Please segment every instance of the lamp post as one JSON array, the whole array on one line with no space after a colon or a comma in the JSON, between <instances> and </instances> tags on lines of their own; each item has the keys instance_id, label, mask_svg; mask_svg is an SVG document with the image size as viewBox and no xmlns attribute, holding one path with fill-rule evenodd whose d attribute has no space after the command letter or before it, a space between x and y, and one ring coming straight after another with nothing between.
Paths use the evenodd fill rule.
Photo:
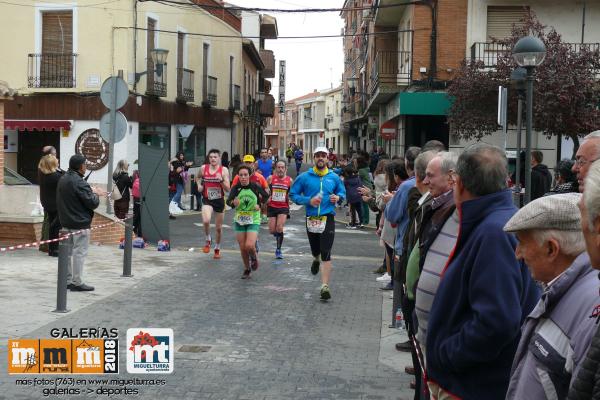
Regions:
<instances>
[{"instance_id":1,"label":"lamp post","mask_svg":"<svg viewBox=\"0 0 600 400\"><path fill-rule=\"evenodd\" d=\"M526 141L525 178L525 195L524 204L530 203L531 198L531 147L532 125L533 103L533 93L534 69L544 61L546 54L546 49L544 44L539 38L531 36L527 36L520 39L515 45L512 52L513 58L519 66L526 69Z\"/></svg>"},{"instance_id":2,"label":"lamp post","mask_svg":"<svg viewBox=\"0 0 600 400\"><path fill-rule=\"evenodd\" d=\"M526 68L519 67L511 72L511 82L514 89L516 90L518 97L517 126L517 146L516 169L515 173L516 179L515 185L519 194L519 205L520 205L521 179L521 158L522 120L522 113L523 100L525 99L526 85Z\"/></svg>"}]
</instances>

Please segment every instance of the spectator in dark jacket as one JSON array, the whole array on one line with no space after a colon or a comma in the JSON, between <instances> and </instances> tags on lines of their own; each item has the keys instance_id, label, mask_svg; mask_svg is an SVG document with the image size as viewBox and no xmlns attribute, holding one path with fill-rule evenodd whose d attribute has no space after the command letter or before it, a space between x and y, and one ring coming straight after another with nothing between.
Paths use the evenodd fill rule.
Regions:
<instances>
[{"instance_id":1,"label":"spectator in dark jacket","mask_svg":"<svg viewBox=\"0 0 600 400\"><path fill-rule=\"evenodd\" d=\"M362 198L359 189L362 185L362 181L354 167L349 165L344 168L344 185L346 190L348 203L350 206L351 220L347 227L353 229L363 227L363 221ZM357 214L359 223L357 226L356 222L356 218Z\"/></svg>"},{"instance_id":2,"label":"spectator in dark jacket","mask_svg":"<svg viewBox=\"0 0 600 400\"><path fill-rule=\"evenodd\" d=\"M433 398L449 398L497 400L504 399L507 391L512 363L520 336L520 327L539 299L539 291L526 266L515 258L516 241L513 234L503 232L503 227L516 211L513 204L511 191L507 189L507 160L504 152L497 147L483 143L477 143L465 149L458 159L455 177L454 197L459 217L459 234L456 244L441 275L441 280L430 311L426 343L426 363L428 384Z\"/></svg>"},{"instance_id":3,"label":"spectator in dark jacket","mask_svg":"<svg viewBox=\"0 0 600 400\"><path fill-rule=\"evenodd\" d=\"M551 189L552 181L552 176L546 165L542 164L543 158L543 152L535 150L531 152L531 201L541 197ZM519 182L522 188L526 188L525 181L525 168L521 168ZM525 165L525 158L526 154L524 150L520 155L521 159L521 165ZM515 174L513 174L510 179L516 183L517 179Z\"/></svg>"},{"instance_id":4,"label":"spectator in dark jacket","mask_svg":"<svg viewBox=\"0 0 600 400\"><path fill-rule=\"evenodd\" d=\"M172 201L176 202L179 207L183 210L185 209L181 202L182 195L184 190L184 186L187 179L187 172L189 169L189 167L194 164L190 161L185 161L185 157L183 152L178 152L176 159L171 162L171 166L170 183L174 183L176 191L173 197L172 196Z\"/></svg>"},{"instance_id":5,"label":"spectator in dark jacket","mask_svg":"<svg viewBox=\"0 0 600 400\"><path fill-rule=\"evenodd\" d=\"M593 268L600 271L600 161L596 161L585 171L586 177L583 186L583 200L579 204L581 212L581 223L587 251ZM570 400L600 400L600 329L596 328L590 347L581 365L580 369L567 397ZM600 316L600 303L588 317L595 318L597 327L599 326Z\"/></svg>"},{"instance_id":6,"label":"spectator in dark jacket","mask_svg":"<svg viewBox=\"0 0 600 400\"><path fill-rule=\"evenodd\" d=\"M112 177L122 197L118 200L114 200L114 212L116 217L120 219L125 219L129 210L130 202L130 190L133 184L131 177L128 174L128 169L129 165L127 160L122 159L118 163Z\"/></svg>"},{"instance_id":7,"label":"spectator in dark jacket","mask_svg":"<svg viewBox=\"0 0 600 400\"><path fill-rule=\"evenodd\" d=\"M92 188L83 178L86 170L85 157L77 154L71 157L67 173L61 177L57 189L57 210L61 225L68 231L75 233L72 237L73 245L67 280L68 288L73 291L93 291L94 287L87 285L83 283L83 268L89 245L90 228L94 213L99 204L99 196L106 195L106 192L96 187Z\"/></svg>"},{"instance_id":8,"label":"spectator in dark jacket","mask_svg":"<svg viewBox=\"0 0 600 400\"><path fill-rule=\"evenodd\" d=\"M49 234L48 239L52 240L58 238L59 232L61 227L57 211L56 196L57 186L63 172L58 170L58 159L54 156L50 154L41 158L38 166L39 174L40 196L40 201L44 209L48 216ZM48 254L54 257L58 257L58 242L48 244Z\"/></svg>"},{"instance_id":9,"label":"spectator in dark jacket","mask_svg":"<svg viewBox=\"0 0 600 400\"><path fill-rule=\"evenodd\" d=\"M576 174L572 170L575 163L573 160L565 159L561 160L556 168L555 179L555 187L550 190L546 195L559 194L564 193L579 192L579 187Z\"/></svg>"}]
</instances>

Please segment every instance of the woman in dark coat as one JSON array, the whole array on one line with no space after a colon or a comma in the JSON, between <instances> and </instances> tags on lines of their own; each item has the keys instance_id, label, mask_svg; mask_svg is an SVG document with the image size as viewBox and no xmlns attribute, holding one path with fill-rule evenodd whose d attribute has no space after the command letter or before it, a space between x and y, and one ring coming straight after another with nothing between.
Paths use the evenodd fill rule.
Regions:
<instances>
[{"instance_id":1,"label":"woman in dark coat","mask_svg":"<svg viewBox=\"0 0 600 400\"><path fill-rule=\"evenodd\" d=\"M58 238L61 226L58 216L57 210L56 191L58 182L63 173L58 169L58 159L54 156L50 154L41 158L38 166L39 172L40 198L41 203L48 215L49 231L49 240ZM58 242L53 242L48 245L48 252L49 256L58 257Z\"/></svg>"},{"instance_id":2,"label":"woman in dark coat","mask_svg":"<svg viewBox=\"0 0 600 400\"><path fill-rule=\"evenodd\" d=\"M133 184L132 180L128 174L128 168L129 166L127 160L120 160L113 174L113 180L122 196L121 199L114 201L114 212L116 217L120 219L125 219L128 211L129 211L130 199L130 188L132 188Z\"/></svg>"}]
</instances>

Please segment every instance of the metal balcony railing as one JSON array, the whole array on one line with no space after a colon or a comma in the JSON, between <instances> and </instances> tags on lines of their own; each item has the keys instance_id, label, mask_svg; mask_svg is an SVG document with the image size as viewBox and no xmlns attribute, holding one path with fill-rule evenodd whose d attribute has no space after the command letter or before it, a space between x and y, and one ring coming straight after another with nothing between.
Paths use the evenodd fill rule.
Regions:
<instances>
[{"instance_id":1,"label":"metal balcony railing","mask_svg":"<svg viewBox=\"0 0 600 400\"><path fill-rule=\"evenodd\" d=\"M240 110L241 104L241 89L239 85L233 85L233 109L236 110Z\"/></svg>"},{"instance_id":2,"label":"metal balcony railing","mask_svg":"<svg viewBox=\"0 0 600 400\"><path fill-rule=\"evenodd\" d=\"M184 102L194 102L194 71L184 68L177 68L177 101Z\"/></svg>"},{"instance_id":3,"label":"metal balcony railing","mask_svg":"<svg viewBox=\"0 0 600 400\"><path fill-rule=\"evenodd\" d=\"M28 54L28 88L72 88L76 87L76 64L77 54L69 53L70 54L56 53L41 53L37 54Z\"/></svg>"},{"instance_id":4,"label":"metal balcony railing","mask_svg":"<svg viewBox=\"0 0 600 400\"><path fill-rule=\"evenodd\" d=\"M150 96L165 97L167 96L167 64L163 64L162 66L158 66L148 69L147 76L147 83L146 94Z\"/></svg>"},{"instance_id":5,"label":"metal balcony railing","mask_svg":"<svg viewBox=\"0 0 600 400\"><path fill-rule=\"evenodd\" d=\"M393 87L408 86L412 78L412 53L409 51L377 51L371 71L371 80L370 84L371 94L375 93L376 90L382 86L389 86Z\"/></svg>"},{"instance_id":6,"label":"metal balcony railing","mask_svg":"<svg viewBox=\"0 0 600 400\"><path fill-rule=\"evenodd\" d=\"M204 75L203 83L204 81L203 90L203 99L202 104L205 106L217 106L217 78L208 75Z\"/></svg>"}]
</instances>

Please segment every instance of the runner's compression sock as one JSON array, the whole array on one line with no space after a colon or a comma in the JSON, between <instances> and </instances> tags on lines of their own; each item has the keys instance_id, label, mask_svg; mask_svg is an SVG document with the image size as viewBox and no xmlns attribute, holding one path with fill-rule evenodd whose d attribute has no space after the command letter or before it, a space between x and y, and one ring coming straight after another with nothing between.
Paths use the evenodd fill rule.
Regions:
<instances>
[{"instance_id":1,"label":"runner's compression sock","mask_svg":"<svg viewBox=\"0 0 600 400\"><path fill-rule=\"evenodd\" d=\"M281 249L284 237L284 233L282 231L281 233L277 233L276 240L277 238L277 249Z\"/></svg>"}]
</instances>

